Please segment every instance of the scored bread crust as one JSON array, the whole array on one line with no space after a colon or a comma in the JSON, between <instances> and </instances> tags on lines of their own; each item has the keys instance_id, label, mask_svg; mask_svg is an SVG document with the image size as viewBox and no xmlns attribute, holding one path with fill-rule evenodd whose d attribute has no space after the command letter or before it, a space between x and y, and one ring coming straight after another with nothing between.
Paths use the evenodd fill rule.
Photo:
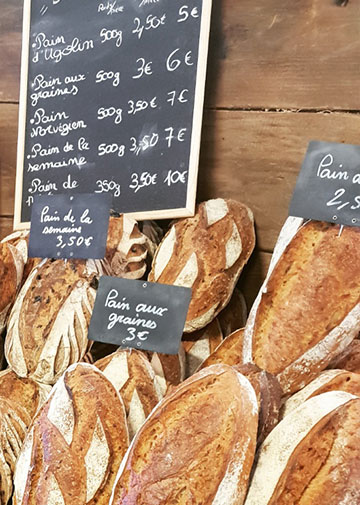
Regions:
<instances>
[{"instance_id":1,"label":"scored bread crust","mask_svg":"<svg viewBox=\"0 0 360 505\"><path fill-rule=\"evenodd\" d=\"M358 505L360 498L359 476L360 470L360 433L358 427L358 421L360 413L360 399L348 393L340 391L332 391L313 397L291 412L274 428L261 447L258 460L246 500L244 505L311 505L319 503L330 505Z\"/></svg>"},{"instance_id":2,"label":"scored bread crust","mask_svg":"<svg viewBox=\"0 0 360 505\"><path fill-rule=\"evenodd\" d=\"M110 503L112 505L119 505L125 503L129 505L169 505L175 503L179 505L194 503L241 505L244 497L255 450L258 408L255 392L247 379L229 366L216 365L196 374L181 384L159 403L135 437L120 467Z\"/></svg>"},{"instance_id":3,"label":"scored bread crust","mask_svg":"<svg viewBox=\"0 0 360 505\"><path fill-rule=\"evenodd\" d=\"M252 213L246 205L232 200L217 199L204 202L198 206L194 217L181 219L174 224L164 238L156 252L149 277L149 281L170 284L192 288L192 294L184 331L192 332L202 328L211 322L230 300L234 288L242 269L248 260L253 250L255 243L255 237L253 217Z\"/></svg>"},{"instance_id":4,"label":"scored bread crust","mask_svg":"<svg viewBox=\"0 0 360 505\"><path fill-rule=\"evenodd\" d=\"M128 435L123 402L115 389L102 372L92 365L82 363L73 365L68 369L55 385L48 399L33 420L16 465L15 477L14 505L100 505L108 505L117 470L128 446Z\"/></svg>"},{"instance_id":5,"label":"scored bread crust","mask_svg":"<svg viewBox=\"0 0 360 505\"><path fill-rule=\"evenodd\" d=\"M145 355L139 350L120 349L108 356L94 363L95 366L100 369L117 390L122 398L125 406L130 439L132 439L147 417L163 396L154 371Z\"/></svg>"},{"instance_id":6,"label":"scored bread crust","mask_svg":"<svg viewBox=\"0 0 360 505\"><path fill-rule=\"evenodd\" d=\"M222 363L231 366L241 365L244 364L242 354L244 334L244 328L235 331L224 339L221 343L200 366L199 369L202 369L211 365L216 364L220 364Z\"/></svg>"},{"instance_id":7,"label":"scored bread crust","mask_svg":"<svg viewBox=\"0 0 360 505\"><path fill-rule=\"evenodd\" d=\"M38 266L34 268L20 291L9 317L8 328L5 344L5 355L10 367L21 377L29 377L46 384L54 384L68 366L82 359L91 344L86 338L96 292L93 286L98 277L103 271L101 262L90 260L85 261L79 260L44 260Z\"/></svg>"},{"instance_id":8,"label":"scored bread crust","mask_svg":"<svg viewBox=\"0 0 360 505\"><path fill-rule=\"evenodd\" d=\"M338 354L356 337L360 321L360 230L352 227L341 228L337 225L313 221L305 223L299 218L289 218L282 231L266 278L252 309L245 329L243 355L244 361L253 362L277 376L284 391L292 393L310 382Z\"/></svg>"}]
</instances>

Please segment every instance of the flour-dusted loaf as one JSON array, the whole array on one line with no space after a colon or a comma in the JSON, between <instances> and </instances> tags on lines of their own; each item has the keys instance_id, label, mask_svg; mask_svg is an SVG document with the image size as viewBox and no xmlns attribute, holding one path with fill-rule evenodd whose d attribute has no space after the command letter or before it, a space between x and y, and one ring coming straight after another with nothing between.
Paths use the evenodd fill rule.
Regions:
<instances>
[{"instance_id":1,"label":"flour-dusted loaf","mask_svg":"<svg viewBox=\"0 0 360 505\"><path fill-rule=\"evenodd\" d=\"M190 377L199 367L204 360L215 351L216 348L220 345L223 340L223 334L217 317L211 323L204 328L188 334L184 334L182 345L185 351L185 359L186 363L185 376Z\"/></svg>"},{"instance_id":2,"label":"flour-dusted loaf","mask_svg":"<svg viewBox=\"0 0 360 505\"><path fill-rule=\"evenodd\" d=\"M360 432L359 428L360 408L360 398L341 391L333 391L311 398L284 418L273 430L262 445L249 490L245 505L360 505Z\"/></svg>"},{"instance_id":3,"label":"flour-dusted loaf","mask_svg":"<svg viewBox=\"0 0 360 505\"><path fill-rule=\"evenodd\" d=\"M349 371L355 372L360 374L360 339L354 339L346 349L339 355L334 358L330 363L328 368L335 369L343 369Z\"/></svg>"},{"instance_id":4,"label":"flour-dusted loaf","mask_svg":"<svg viewBox=\"0 0 360 505\"><path fill-rule=\"evenodd\" d=\"M232 200L214 199L202 203L198 206L194 217L179 220L171 227L157 250L149 277L150 281L192 288L192 295L184 331L191 332L202 328L209 324L226 305L230 299L237 280L254 247L255 241L254 225L252 212L246 205Z\"/></svg>"},{"instance_id":5,"label":"flour-dusted loaf","mask_svg":"<svg viewBox=\"0 0 360 505\"><path fill-rule=\"evenodd\" d=\"M173 390L154 410L133 440L132 444L121 465L110 504L115 505L183 505L196 504L219 505L241 505L245 495L255 450L257 423L257 402L255 392L247 379L230 367L217 365L197 373Z\"/></svg>"},{"instance_id":6,"label":"flour-dusted loaf","mask_svg":"<svg viewBox=\"0 0 360 505\"><path fill-rule=\"evenodd\" d=\"M113 275L118 277L132 279L141 279L146 272L148 256L152 256L155 247L151 240L144 234L140 232L137 222L133 219L126 215L121 215L118 217L110 217L105 258L109 263Z\"/></svg>"},{"instance_id":7,"label":"flour-dusted loaf","mask_svg":"<svg viewBox=\"0 0 360 505\"><path fill-rule=\"evenodd\" d=\"M10 244L4 243L0 243L0 333L3 331L7 323L7 319L12 306L14 302L22 280L24 265L23 257L16 247Z\"/></svg>"},{"instance_id":8,"label":"flour-dusted loaf","mask_svg":"<svg viewBox=\"0 0 360 505\"><path fill-rule=\"evenodd\" d=\"M80 361L86 353L90 343L87 338L88 327L96 294L95 287L99 276L103 271L100 261L67 260L43 260L38 266L34 268L20 291L9 317L8 328L5 344L5 355L10 367L21 377L29 377L46 384L54 384L67 367L73 363Z\"/></svg>"},{"instance_id":9,"label":"flour-dusted loaf","mask_svg":"<svg viewBox=\"0 0 360 505\"><path fill-rule=\"evenodd\" d=\"M310 398L326 392L338 390L347 392L360 397L360 374L355 373L344 370L327 370L320 373L320 375L306 386L295 394L288 398L283 407L282 412L283 417L288 414L300 405Z\"/></svg>"},{"instance_id":10,"label":"flour-dusted loaf","mask_svg":"<svg viewBox=\"0 0 360 505\"><path fill-rule=\"evenodd\" d=\"M130 438L131 439L142 425L147 417L156 405L163 397L156 375L147 358L141 351L125 349L121 349L108 356L94 363L111 382L118 391L124 402Z\"/></svg>"},{"instance_id":11,"label":"flour-dusted loaf","mask_svg":"<svg viewBox=\"0 0 360 505\"><path fill-rule=\"evenodd\" d=\"M119 466L128 446L128 436L124 405L115 388L95 366L86 364L77 364L71 366L57 382L46 402L35 417L28 432L16 466L14 484L14 505L108 505L111 492Z\"/></svg>"},{"instance_id":12,"label":"flour-dusted loaf","mask_svg":"<svg viewBox=\"0 0 360 505\"><path fill-rule=\"evenodd\" d=\"M244 364L242 355L243 345L244 329L240 329L235 331L224 339L221 343L209 356L206 360L204 360L200 367L200 369L207 367L214 364L226 364L232 366L240 365Z\"/></svg>"},{"instance_id":13,"label":"flour-dusted loaf","mask_svg":"<svg viewBox=\"0 0 360 505\"><path fill-rule=\"evenodd\" d=\"M50 386L41 385L30 379L26 379L19 378L13 371L9 370L0 372L0 505L6 505L12 494L13 488L13 473L15 468L15 464L20 452L26 433L28 427L37 410L44 402L50 390Z\"/></svg>"},{"instance_id":14,"label":"flour-dusted loaf","mask_svg":"<svg viewBox=\"0 0 360 505\"><path fill-rule=\"evenodd\" d=\"M222 331L224 338L240 328L242 328L245 326L247 319L247 307L245 299L242 293L239 289L235 288L233 292L232 296L229 302L223 310L218 314L218 318Z\"/></svg>"},{"instance_id":15,"label":"flour-dusted loaf","mask_svg":"<svg viewBox=\"0 0 360 505\"><path fill-rule=\"evenodd\" d=\"M360 320L360 229L356 227L347 227L316 221L303 222L301 218L288 218L282 230L270 265L268 274L250 313L244 334L244 361L254 362L260 367L277 376L284 392L294 392L302 388L328 366L331 360L345 349L359 332Z\"/></svg>"}]
</instances>

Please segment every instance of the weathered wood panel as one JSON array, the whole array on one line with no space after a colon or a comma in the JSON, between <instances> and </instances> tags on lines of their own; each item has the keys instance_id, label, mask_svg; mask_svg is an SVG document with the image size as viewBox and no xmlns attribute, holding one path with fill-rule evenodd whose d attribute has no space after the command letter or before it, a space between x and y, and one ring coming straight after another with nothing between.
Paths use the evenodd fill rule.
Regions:
<instances>
[{"instance_id":1,"label":"weathered wood panel","mask_svg":"<svg viewBox=\"0 0 360 505\"><path fill-rule=\"evenodd\" d=\"M357 88L360 78L360 1L350 0L346 7L339 7L335 0L257 0L214 0L210 42L208 79L206 103L208 107L235 108L303 108L355 110L360 109L360 95ZM21 36L22 0L0 0L0 101L18 101L19 75Z\"/></svg>"},{"instance_id":2,"label":"weathered wood panel","mask_svg":"<svg viewBox=\"0 0 360 505\"><path fill-rule=\"evenodd\" d=\"M245 202L253 209L257 227L258 247L263 250L271 252L281 227L287 216L288 206L304 154L309 140L314 139L353 143L359 143L360 115L335 113L327 114L301 113L278 113L209 111L205 114L198 188L198 201L216 197L234 198ZM1 105L0 110L0 215L13 215L15 173L17 105Z\"/></svg>"}]
</instances>

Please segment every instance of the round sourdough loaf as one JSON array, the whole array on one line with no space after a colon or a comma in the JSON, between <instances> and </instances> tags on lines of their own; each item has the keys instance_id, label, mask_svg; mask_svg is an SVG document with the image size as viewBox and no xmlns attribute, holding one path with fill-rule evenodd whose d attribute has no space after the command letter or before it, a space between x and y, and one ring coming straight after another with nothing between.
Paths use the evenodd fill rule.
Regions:
<instances>
[{"instance_id":1,"label":"round sourdough loaf","mask_svg":"<svg viewBox=\"0 0 360 505\"><path fill-rule=\"evenodd\" d=\"M244 505L313 505L317 504L336 505L358 505L360 501L360 432L359 428L360 408L360 398L341 391L333 391L311 398L284 418L273 430L260 448L259 456Z\"/></svg>"},{"instance_id":2,"label":"round sourdough loaf","mask_svg":"<svg viewBox=\"0 0 360 505\"><path fill-rule=\"evenodd\" d=\"M94 363L96 367L100 369L117 390L124 401L130 438L131 439L142 425L147 417L163 396L154 371L145 355L139 350L120 349L112 354Z\"/></svg>"},{"instance_id":3,"label":"round sourdough loaf","mask_svg":"<svg viewBox=\"0 0 360 505\"><path fill-rule=\"evenodd\" d=\"M304 222L298 218L289 218L282 229L266 278L251 311L245 328L243 356L244 362L253 362L262 368L277 376L285 393L294 392L302 388L327 367L331 360L345 349L358 334L360 323L360 228L346 227L315 221Z\"/></svg>"},{"instance_id":4,"label":"round sourdough loaf","mask_svg":"<svg viewBox=\"0 0 360 505\"><path fill-rule=\"evenodd\" d=\"M29 377L46 384L54 384L58 378L66 369L70 365L81 360L85 354L90 344L87 338L88 327L96 293L94 287L98 277L103 271L100 261L84 260L43 260L38 266L34 268L20 291L10 315L5 343L5 355L10 367L21 377Z\"/></svg>"},{"instance_id":5,"label":"round sourdough loaf","mask_svg":"<svg viewBox=\"0 0 360 505\"><path fill-rule=\"evenodd\" d=\"M4 243L0 243L0 284L1 288L0 295L0 335L5 327L7 322L7 318L14 302L20 285L22 280L24 265L23 255L19 252L17 248L10 244Z\"/></svg>"},{"instance_id":6,"label":"round sourdough loaf","mask_svg":"<svg viewBox=\"0 0 360 505\"><path fill-rule=\"evenodd\" d=\"M310 398L326 392L338 390L347 392L360 397L360 374L349 372L345 370L326 370L310 383L295 394L288 398L283 407L282 412L282 417L286 416L293 410Z\"/></svg>"},{"instance_id":7,"label":"round sourdough loaf","mask_svg":"<svg viewBox=\"0 0 360 505\"><path fill-rule=\"evenodd\" d=\"M182 219L172 225L156 252L149 277L149 281L192 288L192 296L188 312L184 332L192 332L208 325L226 305L230 299L235 285L242 270L253 250L255 243L255 235L252 211L245 205L232 200L216 199L204 202L198 206L194 217Z\"/></svg>"},{"instance_id":8,"label":"round sourdough loaf","mask_svg":"<svg viewBox=\"0 0 360 505\"><path fill-rule=\"evenodd\" d=\"M25 441L16 465L14 484L14 505L108 505L117 470L128 446L128 435L123 402L114 387L95 366L81 363L71 366L57 382L46 402L35 417L26 436Z\"/></svg>"},{"instance_id":9,"label":"round sourdough loaf","mask_svg":"<svg viewBox=\"0 0 360 505\"><path fill-rule=\"evenodd\" d=\"M258 411L255 392L247 379L230 367L217 365L200 372L185 381L164 398L153 411L135 437L121 465L110 503L112 505L182 505L206 503L208 505L241 505L246 492L255 449Z\"/></svg>"},{"instance_id":10,"label":"round sourdough loaf","mask_svg":"<svg viewBox=\"0 0 360 505\"><path fill-rule=\"evenodd\" d=\"M0 505L6 505L12 494L13 488L13 473L15 468L15 464L25 437L27 429L38 408L42 405L51 389L50 386L41 385L30 379L24 379L20 378L11 370L0 372Z\"/></svg>"}]
</instances>

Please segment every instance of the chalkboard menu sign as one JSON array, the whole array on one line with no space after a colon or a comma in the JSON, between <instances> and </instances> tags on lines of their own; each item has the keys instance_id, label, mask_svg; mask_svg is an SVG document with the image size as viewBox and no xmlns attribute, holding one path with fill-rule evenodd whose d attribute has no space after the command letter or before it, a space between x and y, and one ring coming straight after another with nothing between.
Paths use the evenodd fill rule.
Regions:
<instances>
[{"instance_id":1,"label":"chalkboard menu sign","mask_svg":"<svg viewBox=\"0 0 360 505\"><path fill-rule=\"evenodd\" d=\"M25 0L16 197L15 212L15 228L24 227L29 222L34 196L43 194L108 193L112 195L112 207L115 211L129 213L139 219L188 216L194 212L211 4L210 0Z\"/></svg>"},{"instance_id":2,"label":"chalkboard menu sign","mask_svg":"<svg viewBox=\"0 0 360 505\"><path fill-rule=\"evenodd\" d=\"M332 142L312 141L309 145L296 185L290 206L289 215L351 226L360 226L360 146Z\"/></svg>"},{"instance_id":3,"label":"chalkboard menu sign","mask_svg":"<svg viewBox=\"0 0 360 505\"><path fill-rule=\"evenodd\" d=\"M155 351L168 354L178 354L191 296L191 289L177 286L104 276L100 279L89 329L88 339L143 350Z\"/></svg>"}]
</instances>

